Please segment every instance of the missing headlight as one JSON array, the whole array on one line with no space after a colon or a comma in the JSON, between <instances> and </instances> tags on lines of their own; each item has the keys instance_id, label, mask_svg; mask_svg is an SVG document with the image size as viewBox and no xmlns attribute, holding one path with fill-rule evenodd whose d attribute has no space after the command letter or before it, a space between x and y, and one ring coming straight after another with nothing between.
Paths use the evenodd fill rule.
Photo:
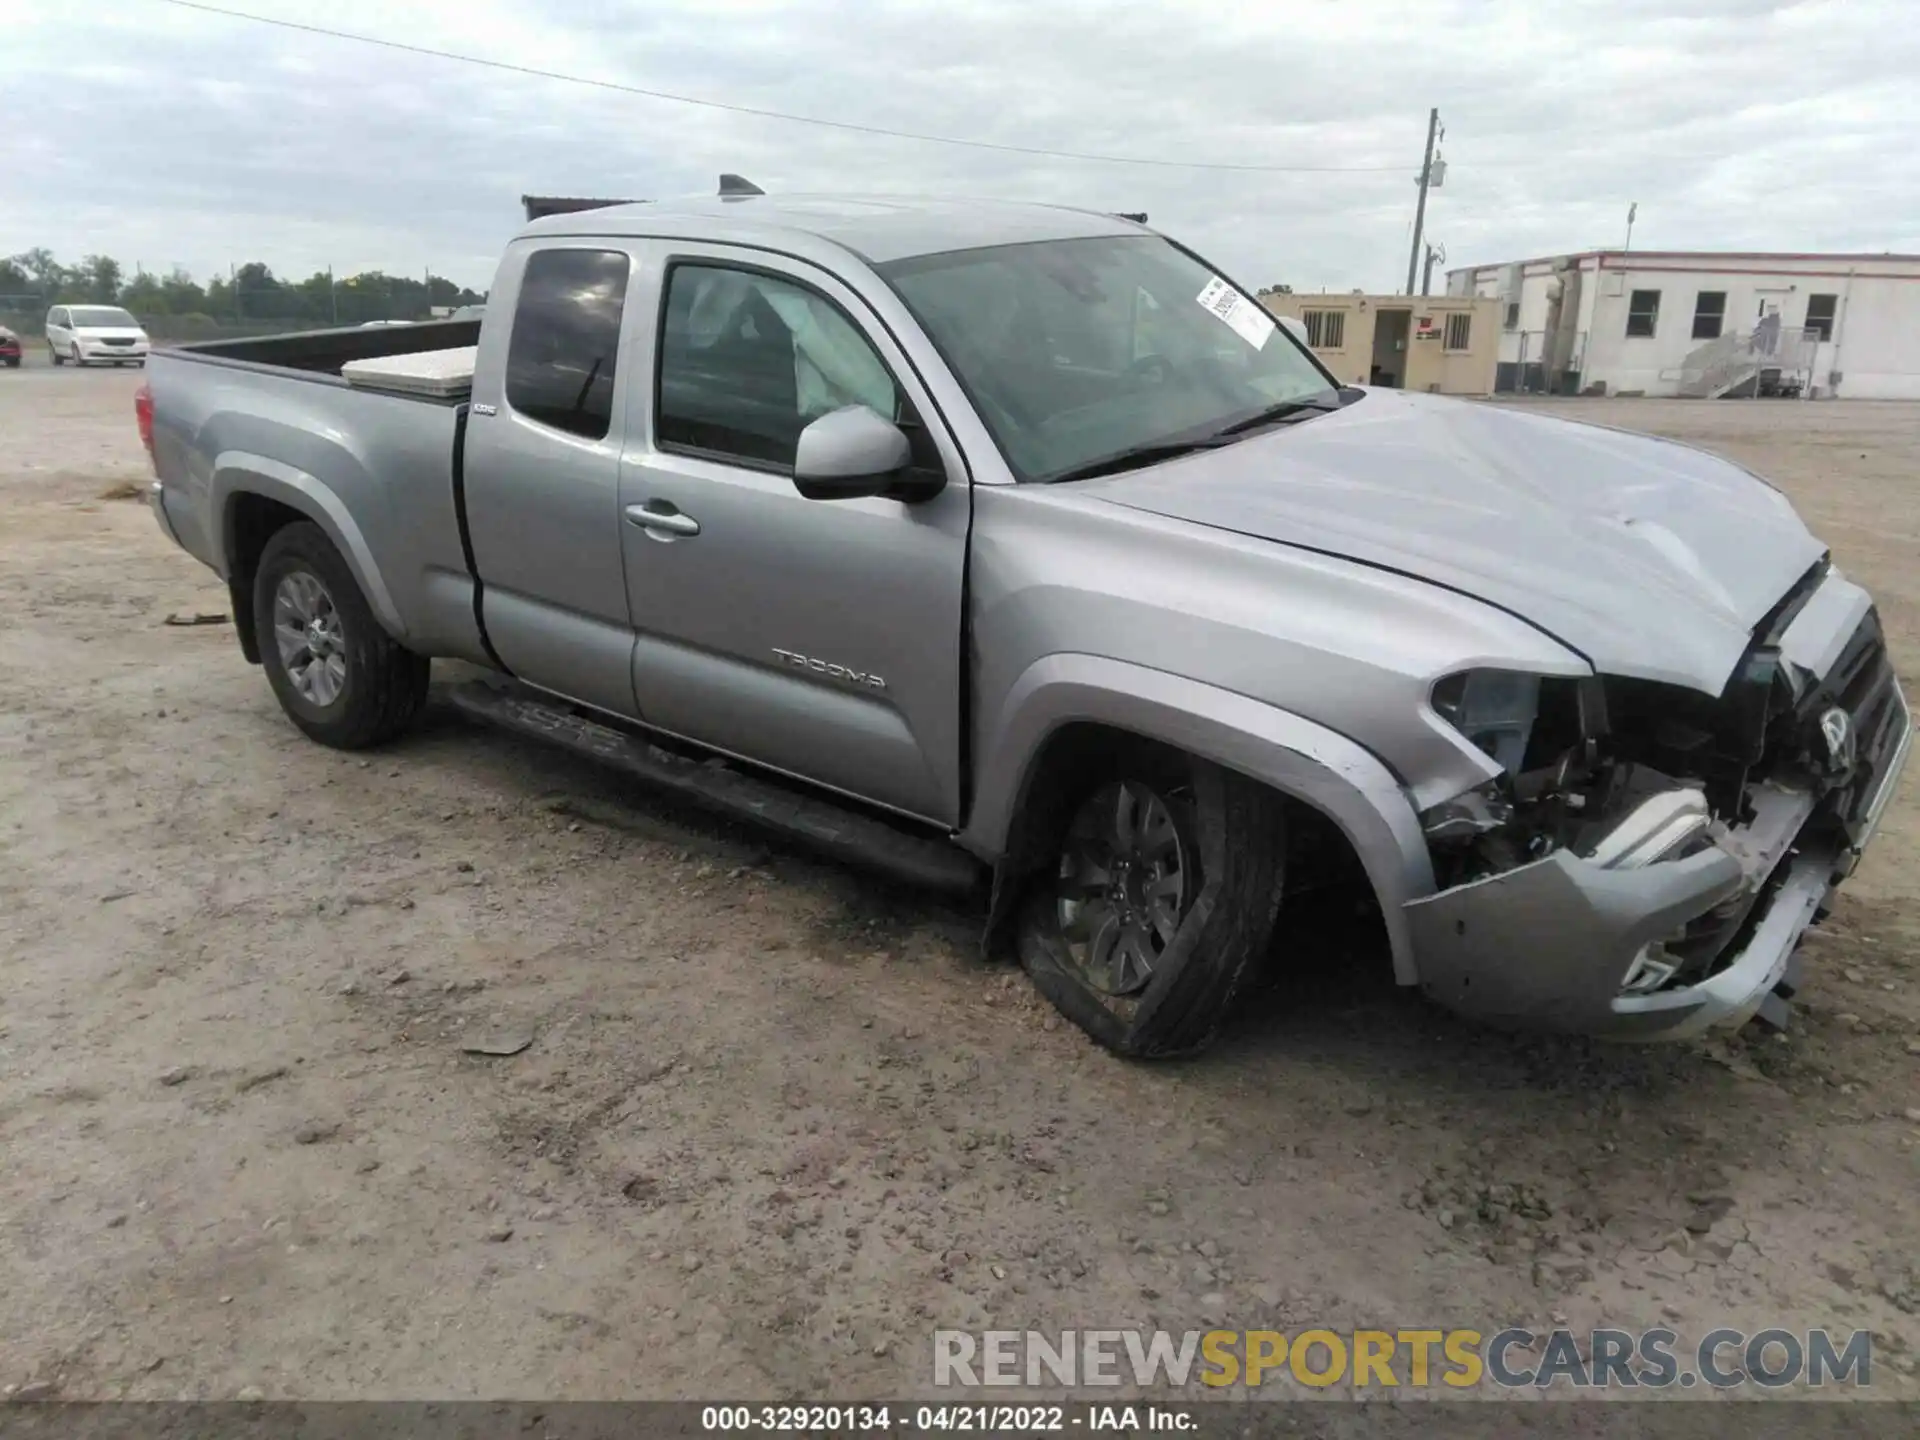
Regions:
<instances>
[{"instance_id":1,"label":"missing headlight","mask_svg":"<svg viewBox=\"0 0 1920 1440\"><path fill-rule=\"evenodd\" d=\"M1441 883L1454 883L1504 871L1572 844L1606 806L1610 774L1599 758L1608 729L1606 695L1598 677L1555 677L1498 669L1477 669L1446 676L1432 688L1433 709L1502 768L1500 774L1423 812L1421 820Z\"/></svg>"},{"instance_id":2,"label":"missing headlight","mask_svg":"<svg viewBox=\"0 0 1920 1440\"><path fill-rule=\"evenodd\" d=\"M1432 689L1433 708L1473 744L1495 760L1510 775L1518 774L1525 761L1529 742L1539 709L1541 677L1526 672L1495 669L1475 669L1450 675L1437 682Z\"/></svg>"}]
</instances>

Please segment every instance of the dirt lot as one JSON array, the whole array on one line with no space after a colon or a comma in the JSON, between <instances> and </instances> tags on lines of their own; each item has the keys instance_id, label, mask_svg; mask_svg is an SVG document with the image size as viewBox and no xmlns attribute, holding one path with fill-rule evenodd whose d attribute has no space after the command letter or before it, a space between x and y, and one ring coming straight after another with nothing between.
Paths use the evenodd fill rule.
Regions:
<instances>
[{"instance_id":1,"label":"dirt lot","mask_svg":"<svg viewBox=\"0 0 1920 1440\"><path fill-rule=\"evenodd\" d=\"M1920 1395L1920 1208L1913 1202L1920 1126L1920 784L1908 791L1810 954L1811 978L1792 1033L1645 1051L1503 1037L1460 1024L1391 988L1378 950L1325 925L1308 980L1266 993L1204 1061L1155 1069L1111 1060L1054 1018L1017 973L976 960L973 918L671 809L582 765L440 717L390 752L353 759L300 739L223 626L167 627L164 617L226 610L225 590L160 535L143 505L100 497L148 474L131 419L137 374L49 370L0 371L0 1309L0 1382L93 1397L872 1396L926 1391L935 1325L1522 1325L1873 1328L1877 1392ZM1600 401L1568 412L1703 441L1777 477L1881 602L1902 672L1920 676L1920 407ZM531 1037L514 1057L471 1056L465 1040Z\"/></svg>"}]
</instances>

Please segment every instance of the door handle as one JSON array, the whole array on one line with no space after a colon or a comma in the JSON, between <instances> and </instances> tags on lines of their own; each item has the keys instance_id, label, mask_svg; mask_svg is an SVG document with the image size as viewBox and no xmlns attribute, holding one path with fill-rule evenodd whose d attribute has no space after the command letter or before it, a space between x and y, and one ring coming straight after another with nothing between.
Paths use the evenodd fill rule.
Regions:
<instances>
[{"instance_id":1,"label":"door handle","mask_svg":"<svg viewBox=\"0 0 1920 1440\"><path fill-rule=\"evenodd\" d=\"M693 537L699 535L701 528L697 520L676 510L661 510L637 504L626 507L624 513L628 521L650 531L662 531L677 536ZM649 502L650 506L661 502Z\"/></svg>"}]
</instances>

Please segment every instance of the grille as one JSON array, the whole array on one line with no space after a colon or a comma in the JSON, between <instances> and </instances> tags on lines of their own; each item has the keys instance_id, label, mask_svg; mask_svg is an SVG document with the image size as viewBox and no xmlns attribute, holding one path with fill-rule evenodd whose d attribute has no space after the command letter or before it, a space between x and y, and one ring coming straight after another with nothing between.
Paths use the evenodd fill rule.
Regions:
<instances>
[{"instance_id":1,"label":"grille","mask_svg":"<svg viewBox=\"0 0 1920 1440\"><path fill-rule=\"evenodd\" d=\"M1836 704L1848 712L1854 730L1855 766L1823 799L1794 845L1813 844L1838 850L1856 842L1874 798L1894 762L1908 719L1876 611L1870 609L1828 674L1789 712L1779 711L1767 728L1766 755L1748 774L1757 779L1772 775L1789 783L1804 783L1809 765L1816 765L1827 749L1820 728L1820 718ZM1694 983L1732 964L1746 946L1770 896L1787 877L1796 851L1791 848L1757 888L1743 891L1690 922L1665 944L1679 967L1675 983ZM1777 635L1785 622L1777 621L1760 633Z\"/></svg>"},{"instance_id":2,"label":"grille","mask_svg":"<svg viewBox=\"0 0 1920 1440\"><path fill-rule=\"evenodd\" d=\"M1849 830L1864 821L1871 802L1894 759L1900 739L1908 722L1876 610L1871 610L1848 642L1830 674L1801 708L1810 733L1817 741L1819 716L1830 706L1839 705L1850 714L1855 735L1856 766L1844 789L1836 798L1838 815Z\"/></svg>"},{"instance_id":3,"label":"grille","mask_svg":"<svg viewBox=\"0 0 1920 1440\"><path fill-rule=\"evenodd\" d=\"M120 337L104 337L101 343L113 346L130 346L135 343L133 339Z\"/></svg>"}]
</instances>

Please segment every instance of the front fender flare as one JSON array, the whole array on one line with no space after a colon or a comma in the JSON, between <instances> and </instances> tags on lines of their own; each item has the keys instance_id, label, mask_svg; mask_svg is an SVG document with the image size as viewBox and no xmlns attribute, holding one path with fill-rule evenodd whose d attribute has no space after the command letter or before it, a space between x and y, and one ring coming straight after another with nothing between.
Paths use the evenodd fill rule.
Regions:
<instances>
[{"instance_id":1,"label":"front fender flare","mask_svg":"<svg viewBox=\"0 0 1920 1440\"><path fill-rule=\"evenodd\" d=\"M1351 843L1375 891L1391 946L1397 981L1413 985L1419 980L1404 904L1434 892L1430 855L1415 812L1402 784L1378 758L1355 741L1303 717L1227 690L1128 662L1075 653L1046 656L1032 664L1015 682L983 735L971 817L959 840L988 861L1002 858L1033 777L1032 768L1052 732L1067 724L1089 722L1140 735L1238 771L1319 810L1335 823Z\"/></svg>"},{"instance_id":2,"label":"front fender flare","mask_svg":"<svg viewBox=\"0 0 1920 1440\"><path fill-rule=\"evenodd\" d=\"M272 458L239 451L226 451L216 456L211 483L212 507L220 522L220 551L224 578L232 579L234 565L233 502L240 494L256 494L286 505L319 525L342 555L380 624L398 641L406 639L406 628L358 523L337 495L316 477Z\"/></svg>"}]
</instances>

